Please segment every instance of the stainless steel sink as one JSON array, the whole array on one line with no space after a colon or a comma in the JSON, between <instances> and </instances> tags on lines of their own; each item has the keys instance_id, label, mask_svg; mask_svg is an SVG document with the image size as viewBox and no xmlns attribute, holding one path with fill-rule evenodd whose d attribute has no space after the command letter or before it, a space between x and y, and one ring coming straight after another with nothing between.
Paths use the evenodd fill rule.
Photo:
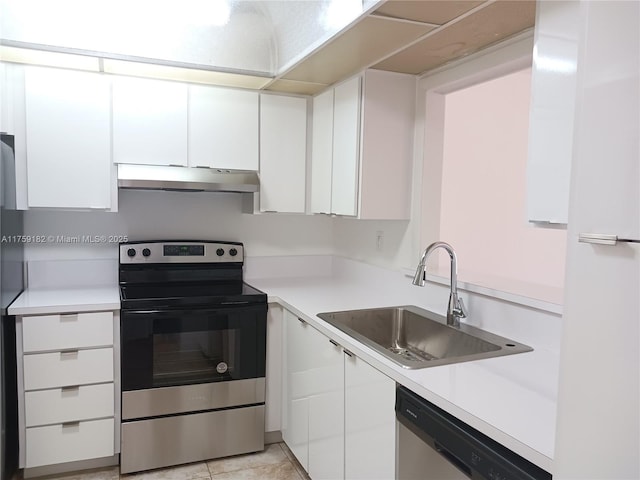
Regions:
<instances>
[{"instance_id":1,"label":"stainless steel sink","mask_svg":"<svg viewBox=\"0 0 640 480\"><path fill-rule=\"evenodd\" d=\"M407 369L415 369L514 354L534 350L528 346L462 323L459 328L447 326L445 317L433 313L414 306L393 307L321 313L317 316Z\"/></svg>"}]
</instances>

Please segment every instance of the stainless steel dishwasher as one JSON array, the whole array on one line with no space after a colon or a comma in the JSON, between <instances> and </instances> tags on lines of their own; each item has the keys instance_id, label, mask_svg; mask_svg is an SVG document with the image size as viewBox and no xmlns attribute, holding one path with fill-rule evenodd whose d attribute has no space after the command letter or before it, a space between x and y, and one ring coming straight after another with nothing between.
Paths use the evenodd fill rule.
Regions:
<instances>
[{"instance_id":1,"label":"stainless steel dishwasher","mask_svg":"<svg viewBox=\"0 0 640 480\"><path fill-rule=\"evenodd\" d=\"M398 471L397 480L464 480L468 479L505 480L549 480L553 477L547 472L404 387L398 386L396 393L396 415L398 422Z\"/></svg>"}]
</instances>

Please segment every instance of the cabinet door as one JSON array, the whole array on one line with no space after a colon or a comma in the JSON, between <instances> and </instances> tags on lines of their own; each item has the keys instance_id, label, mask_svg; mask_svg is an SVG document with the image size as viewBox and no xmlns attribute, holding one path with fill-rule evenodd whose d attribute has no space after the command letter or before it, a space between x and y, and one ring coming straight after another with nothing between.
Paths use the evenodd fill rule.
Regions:
<instances>
[{"instance_id":1,"label":"cabinet door","mask_svg":"<svg viewBox=\"0 0 640 480\"><path fill-rule=\"evenodd\" d=\"M311 212L328 214L332 213L331 207L333 140L334 91L331 89L313 98L312 131L311 187Z\"/></svg>"},{"instance_id":2,"label":"cabinet door","mask_svg":"<svg viewBox=\"0 0 640 480\"><path fill-rule=\"evenodd\" d=\"M395 479L395 382L391 379L355 356L345 358L345 478L349 480L354 479L368 480L373 479Z\"/></svg>"},{"instance_id":3,"label":"cabinet door","mask_svg":"<svg viewBox=\"0 0 640 480\"><path fill-rule=\"evenodd\" d=\"M358 218L373 220L406 220L410 219L413 159L413 147L415 122L416 82L415 76L377 70L366 70L363 78L361 143L360 148L360 181Z\"/></svg>"},{"instance_id":4,"label":"cabinet door","mask_svg":"<svg viewBox=\"0 0 640 480\"><path fill-rule=\"evenodd\" d=\"M259 118L258 107L259 97L258 92L192 85L189 87L188 162L191 167L206 167L237 170L258 170L258 124Z\"/></svg>"},{"instance_id":5,"label":"cabinet door","mask_svg":"<svg viewBox=\"0 0 640 480\"><path fill-rule=\"evenodd\" d=\"M291 213L305 213L306 171L307 98L262 94L260 98L260 210Z\"/></svg>"},{"instance_id":6,"label":"cabinet door","mask_svg":"<svg viewBox=\"0 0 640 480\"><path fill-rule=\"evenodd\" d=\"M23 353L33 352L72 349L106 346L110 346L114 344L113 331L114 317L113 312L85 312L83 313L61 314L30 316L26 316L22 318L23 340Z\"/></svg>"},{"instance_id":7,"label":"cabinet door","mask_svg":"<svg viewBox=\"0 0 640 480\"><path fill-rule=\"evenodd\" d=\"M332 184L331 199L332 213L351 216L357 215L358 200L358 183L360 124L360 95L361 77L356 77L336 87L334 91L334 106L333 127Z\"/></svg>"},{"instance_id":8,"label":"cabinet door","mask_svg":"<svg viewBox=\"0 0 640 480\"><path fill-rule=\"evenodd\" d=\"M187 166L187 84L137 78L116 77L113 82L113 162L119 163Z\"/></svg>"},{"instance_id":9,"label":"cabinet door","mask_svg":"<svg viewBox=\"0 0 640 480\"><path fill-rule=\"evenodd\" d=\"M335 480L344 478L344 355L341 347L330 342L329 338L311 327L307 327L309 340L307 344L311 375L310 382L312 390L309 402L309 416L308 427L309 439L308 456L309 476L315 480Z\"/></svg>"},{"instance_id":10,"label":"cabinet door","mask_svg":"<svg viewBox=\"0 0 640 480\"><path fill-rule=\"evenodd\" d=\"M107 78L101 74L34 67L28 67L25 72L25 86L28 207L88 208L111 209L112 174L110 136L110 88Z\"/></svg>"},{"instance_id":11,"label":"cabinet door","mask_svg":"<svg viewBox=\"0 0 640 480\"><path fill-rule=\"evenodd\" d=\"M24 389L28 391L52 388L111 382L114 382L114 363L113 348L92 349L23 355L24 374Z\"/></svg>"},{"instance_id":12,"label":"cabinet door","mask_svg":"<svg viewBox=\"0 0 640 480\"><path fill-rule=\"evenodd\" d=\"M307 353L308 349L306 331L310 327L300 322L297 317L285 309L283 315L283 338L284 342L283 361L283 393L282 432L283 440L302 466L308 471L308 432L309 378Z\"/></svg>"},{"instance_id":13,"label":"cabinet door","mask_svg":"<svg viewBox=\"0 0 640 480\"><path fill-rule=\"evenodd\" d=\"M531 79L531 96L529 130L529 147L527 167L527 213L529 222L567 224L568 220L570 175L573 149L573 127L575 110L579 28L581 7L579 2L565 1L541 2L537 5L537 15L535 25L535 51Z\"/></svg>"},{"instance_id":14,"label":"cabinet door","mask_svg":"<svg viewBox=\"0 0 640 480\"><path fill-rule=\"evenodd\" d=\"M111 456L115 453L114 424L114 418L87 421L30 428L26 429L26 462L25 467L30 468L35 467Z\"/></svg>"}]
</instances>

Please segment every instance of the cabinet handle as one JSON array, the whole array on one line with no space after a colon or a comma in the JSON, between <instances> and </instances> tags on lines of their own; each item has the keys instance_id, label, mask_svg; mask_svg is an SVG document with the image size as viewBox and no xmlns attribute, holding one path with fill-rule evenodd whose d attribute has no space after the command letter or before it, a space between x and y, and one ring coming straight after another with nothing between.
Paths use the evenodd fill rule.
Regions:
<instances>
[{"instance_id":1,"label":"cabinet handle","mask_svg":"<svg viewBox=\"0 0 640 480\"><path fill-rule=\"evenodd\" d=\"M344 354L345 354L350 357L354 357L355 355L351 352L345 349L343 349Z\"/></svg>"},{"instance_id":2,"label":"cabinet handle","mask_svg":"<svg viewBox=\"0 0 640 480\"><path fill-rule=\"evenodd\" d=\"M80 422L78 421L74 421L70 422L66 422L62 424L62 428L64 429L69 428L78 427L80 426Z\"/></svg>"},{"instance_id":3,"label":"cabinet handle","mask_svg":"<svg viewBox=\"0 0 640 480\"><path fill-rule=\"evenodd\" d=\"M60 320L63 321L74 321L78 319L78 315L77 313L73 313L71 314L61 314L60 316Z\"/></svg>"},{"instance_id":4,"label":"cabinet handle","mask_svg":"<svg viewBox=\"0 0 640 480\"><path fill-rule=\"evenodd\" d=\"M74 349L73 350L69 350L63 351L60 352L60 358L63 359L67 358L76 357L77 358L79 351L80 350Z\"/></svg>"},{"instance_id":5,"label":"cabinet handle","mask_svg":"<svg viewBox=\"0 0 640 480\"><path fill-rule=\"evenodd\" d=\"M306 321L301 318L298 317L299 322L300 322L304 325L308 324L307 323Z\"/></svg>"},{"instance_id":6,"label":"cabinet handle","mask_svg":"<svg viewBox=\"0 0 640 480\"><path fill-rule=\"evenodd\" d=\"M615 246L618 242L629 243L640 243L640 239L632 239L620 238L616 235L612 234L604 234L584 233L580 233L578 239L579 242L586 243Z\"/></svg>"},{"instance_id":7,"label":"cabinet handle","mask_svg":"<svg viewBox=\"0 0 640 480\"><path fill-rule=\"evenodd\" d=\"M333 345L337 347L340 347L340 345L335 341L331 339L329 339L329 342Z\"/></svg>"},{"instance_id":8,"label":"cabinet handle","mask_svg":"<svg viewBox=\"0 0 640 480\"><path fill-rule=\"evenodd\" d=\"M61 387L61 392L64 393L79 392L80 385L74 385L72 386L67 386Z\"/></svg>"}]
</instances>

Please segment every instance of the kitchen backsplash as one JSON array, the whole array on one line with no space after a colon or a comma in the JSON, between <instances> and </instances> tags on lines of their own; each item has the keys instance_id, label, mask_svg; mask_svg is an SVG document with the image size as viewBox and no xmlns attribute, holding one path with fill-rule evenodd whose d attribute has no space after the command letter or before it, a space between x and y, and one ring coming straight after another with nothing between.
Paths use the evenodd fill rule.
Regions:
<instances>
[{"instance_id":1,"label":"kitchen backsplash","mask_svg":"<svg viewBox=\"0 0 640 480\"><path fill-rule=\"evenodd\" d=\"M310 255L332 255L333 224L331 218L324 216L272 214L254 215L242 214L241 196L237 194L190 193L153 191L120 191L120 212L82 212L43 210L30 210L25 212L25 237L44 237L44 242L27 242L25 246L25 260L99 259L117 259L117 245L119 240L174 239L202 239L239 241L244 242L247 256Z\"/></svg>"}]
</instances>

